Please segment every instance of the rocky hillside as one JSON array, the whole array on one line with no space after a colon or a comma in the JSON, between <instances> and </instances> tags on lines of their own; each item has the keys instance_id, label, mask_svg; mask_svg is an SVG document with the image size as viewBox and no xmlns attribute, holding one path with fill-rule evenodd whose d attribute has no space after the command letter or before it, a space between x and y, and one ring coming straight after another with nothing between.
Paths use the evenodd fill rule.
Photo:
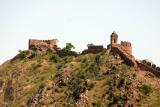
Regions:
<instances>
[{"instance_id":1,"label":"rocky hillside","mask_svg":"<svg viewBox=\"0 0 160 107\"><path fill-rule=\"evenodd\" d=\"M113 55L107 51L105 51L98 54L89 54L76 56L60 56L56 54L49 52L41 54L21 52L17 57L4 65L0 67L0 107L160 107L160 79L148 72L139 70L139 68L126 65L122 59L118 57Z\"/></svg>"}]
</instances>

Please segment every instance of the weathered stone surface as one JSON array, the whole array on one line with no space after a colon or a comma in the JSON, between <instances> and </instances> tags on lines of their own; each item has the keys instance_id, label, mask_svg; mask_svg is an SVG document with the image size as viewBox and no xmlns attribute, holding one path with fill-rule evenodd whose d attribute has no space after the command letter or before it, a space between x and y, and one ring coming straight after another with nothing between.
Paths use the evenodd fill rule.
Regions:
<instances>
[{"instance_id":1,"label":"weathered stone surface","mask_svg":"<svg viewBox=\"0 0 160 107\"><path fill-rule=\"evenodd\" d=\"M132 54L132 46L130 42L125 41L121 41L121 47L123 47L125 51L129 53L130 54Z\"/></svg>"},{"instance_id":2,"label":"weathered stone surface","mask_svg":"<svg viewBox=\"0 0 160 107\"><path fill-rule=\"evenodd\" d=\"M116 55L118 54L124 61L127 65L133 66L137 66L142 70L148 71L150 72L158 77L160 77L160 68L158 67L156 67L156 65L151 63L151 62L145 60L141 61L136 61L133 55L132 54L132 46L130 42L122 41L121 40L121 44L118 44L118 36L114 31L111 35L110 40L111 38L110 42L111 41L109 45L108 44L107 49L111 50L111 52L112 52Z\"/></svg>"},{"instance_id":3,"label":"weathered stone surface","mask_svg":"<svg viewBox=\"0 0 160 107\"><path fill-rule=\"evenodd\" d=\"M46 91L46 87L40 87L37 94L27 102L27 105L30 107L37 107L39 104L40 103L44 101L44 96Z\"/></svg>"},{"instance_id":4,"label":"weathered stone surface","mask_svg":"<svg viewBox=\"0 0 160 107\"><path fill-rule=\"evenodd\" d=\"M88 91L85 92L80 95L80 99L76 104L77 107L88 107L88 103L89 99Z\"/></svg>"},{"instance_id":5,"label":"weathered stone surface","mask_svg":"<svg viewBox=\"0 0 160 107\"><path fill-rule=\"evenodd\" d=\"M123 47L120 46L122 45L113 45L111 51L114 53L120 54L119 55L123 60L124 58L124 62L128 65L132 66L136 66L137 64L135 60L134 56L132 56L132 55L127 53L123 48Z\"/></svg>"},{"instance_id":6,"label":"weathered stone surface","mask_svg":"<svg viewBox=\"0 0 160 107\"><path fill-rule=\"evenodd\" d=\"M6 87L4 94L4 101L8 102L9 101L13 101L14 99L14 89L12 85L12 80L9 80Z\"/></svg>"},{"instance_id":7,"label":"weathered stone surface","mask_svg":"<svg viewBox=\"0 0 160 107\"><path fill-rule=\"evenodd\" d=\"M110 39L110 43L107 47L107 49L110 49L114 54L118 54L124 61L125 63L131 66L136 66L137 65L134 57L132 54L132 46L130 42L122 41L121 40L121 44L118 44L118 36L114 31L111 35Z\"/></svg>"},{"instance_id":8,"label":"weathered stone surface","mask_svg":"<svg viewBox=\"0 0 160 107\"><path fill-rule=\"evenodd\" d=\"M156 68L151 68L153 67L149 65L140 61L137 61L138 67L142 70L144 70L150 72L155 75L155 76L160 77L160 73L157 68L155 69Z\"/></svg>"},{"instance_id":9,"label":"weathered stone surface","mask_svg":"<svg viewBox=\"0 0 160 107\"><path fill-rule=\"evenodd\" d=\"M93 53L94 54L104 51L106 49L101 45L96 45L90 44L92 45L88 45L88 49L85 50L81 53L84 54Z\"/></svg>"},{"instance_id":10,"label":"weathered stone surface","mask_svg":"<svg viewBox=\"0 0 160 107\"><path fill-rule=\"evenodd\" d=\"M44 52L42 51L49 51L47 50L51 51L58 50L59 49L57 45L57 39L47 40L43 40L29 39L29 50L36 50Z\"/></svg>"},{"instance_id":11,"label":"weathered stone surface","mask_svg":"<svg viewBox=\"0 0 160 107\"><path fill-rule=\"evenodd\" d=\"M3 82L4 81L0 80L0 89L3 85Z\"/></svg>"}]
</instances>

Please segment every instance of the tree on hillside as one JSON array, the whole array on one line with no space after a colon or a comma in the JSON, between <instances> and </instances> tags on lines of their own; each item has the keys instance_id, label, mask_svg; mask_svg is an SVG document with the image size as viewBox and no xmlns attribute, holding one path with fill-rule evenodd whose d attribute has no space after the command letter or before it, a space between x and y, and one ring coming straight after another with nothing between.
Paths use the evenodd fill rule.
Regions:
<instances>
[{"instance_id":1,"label":"tree on hillside","mask_svg":"<svg viewBox=\"0 0 160 107\"><path fill-rule=\"evenodd\" d=\"M71 52L72 49L75 49L74 45L71 43L66 43L66 45L63 49L64 53L67 54L70 52Z\"/></svg>"}]
</instances>

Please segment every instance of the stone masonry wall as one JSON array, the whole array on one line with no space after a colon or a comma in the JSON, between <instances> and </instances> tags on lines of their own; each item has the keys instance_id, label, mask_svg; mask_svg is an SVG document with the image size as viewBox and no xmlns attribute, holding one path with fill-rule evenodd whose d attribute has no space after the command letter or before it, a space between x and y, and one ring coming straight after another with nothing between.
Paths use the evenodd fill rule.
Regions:
<instances>
[{"instance_id":1,"label":"stone masonry wall","mask_svg":"<svg viewBox=\"0 0 160 107\"><path fill-rule=\"evenodd\" d=\"M36 50L43 51L49 50L53 50L58 48L57 45L57 40L56 39L48 40L39 40L33 39L29 39L29 50L37 48L36 49Z\"/></svg>"},{"instance_id":2,"label":"stone masonry wall","mask_svg":"<svg viewBox=\"0 0 160 107\"><path fill-rule=\"evenodd\" d=\"M130 54L132 54L132 46L130 42L125 41L121 41L121 45L125 50L126 51Z\"/></svg>"},{"instance_id":3,"label":"stone masonry wall","mask_svg":"<svg viewBox=\"0 0 160 107\"><path fill-rule=\"evenodd\" d=\"M101 45L91 45L93 46L88 46L88 49L85 50L81 53L84 54L93 53L94 54L104 51L106 49Z\"/></svg>"}]
</instances>

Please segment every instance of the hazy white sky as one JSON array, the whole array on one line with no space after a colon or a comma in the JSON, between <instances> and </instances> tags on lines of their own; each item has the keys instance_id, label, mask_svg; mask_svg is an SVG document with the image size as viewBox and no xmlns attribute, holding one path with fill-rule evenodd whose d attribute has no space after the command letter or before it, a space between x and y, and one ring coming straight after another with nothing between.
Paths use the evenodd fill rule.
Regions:
<instances>
[{"instance_id":1,"label":"hazy white sky","mask_svg":"<svg viewBox=\"0 0 160 107\"><path fill-rule=\"evenodd\" d=\"M0 0L0 63L15 56L18 52L18 50L26 50L28 47L28 38L45 39L58 38L60 47L64 46L66 42L70 42L74 44L76 48L76 51L81 51L85 48L88 43L102 44L106 47L107 44L109 44L109 37L112 32L115 31L118 33L120 41L121 40L131 41L133 46L133 53L137 59L149 59L158 65L160 65L160 4L160 0Z\"/></svg>"}]
</instances>

